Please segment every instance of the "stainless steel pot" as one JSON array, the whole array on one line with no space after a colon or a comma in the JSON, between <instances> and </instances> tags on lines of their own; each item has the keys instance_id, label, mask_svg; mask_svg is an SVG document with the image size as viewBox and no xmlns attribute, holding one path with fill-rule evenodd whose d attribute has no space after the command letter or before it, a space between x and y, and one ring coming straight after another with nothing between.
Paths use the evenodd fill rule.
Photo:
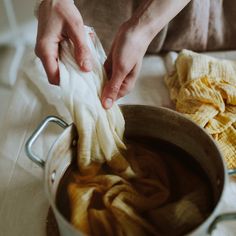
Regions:
<instances>
[{"instance_id":1,"label":"stainless steel pot","mask_svg":"<svg viewBox=\"0 0 236 236\"><path fill-rule=\"evenodd\" d=\"M125 136L143 136L159 138L170 142L180 147L189 153L201 166L207 175L210 181L212 187L214 204L214 209L206 220L188 235L204 235L211 234L217 223L221 221L236 219L236 213L225 213L219 215L222 205L221 199L224 194L226 185L228 181L227 171L223 161L222 156L217 146L214 141L204 130L188 119L176 112L165 108L156 108L148 106L136 105L126 105L121 107L125 118L126 125L125 132ZM66 124L63 120L53 116L49 116L43 121L28 140L26 144L26 153L30 159L44 169L45 189L47 196L56 218L61 236L78 236L82 234L69 223L61 214L57 208L55 202L57 188L62 177L69 165L76 156L76 145L78 137L75 126ZM65 129L52 146L49 152L48 156L45 161L33 153L32 148L33 144L49 122L54 122ZM233 169L230 174L236 173Z\"/></svg>"}]
</instances>

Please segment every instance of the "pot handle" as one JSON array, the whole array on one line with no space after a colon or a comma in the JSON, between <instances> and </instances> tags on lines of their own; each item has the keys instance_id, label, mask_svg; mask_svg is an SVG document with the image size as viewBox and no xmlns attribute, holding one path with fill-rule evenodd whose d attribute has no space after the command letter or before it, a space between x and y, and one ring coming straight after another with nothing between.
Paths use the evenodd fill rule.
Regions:
<instances>
[{"instance_id":1,"label":"pot handle","mask_svg":"<svg viewBox=\"0 0 236 236\"><path fill-rule=\"evenodd\" d=\"M228 175L235 175L236 173L236 169L229 169L228 171Z\"/></svg>"},{"instance_id":2,"label":"pot handle","mask_svg":"<svg viewBox=\"0 0 236 236\"><path fill-rule=\"evenodd\" d=\"M236 220L236 212L230 212L228 213L223 213L217 216L212 222L208 228L208 234L212 235L211 234L216 227L218 223L225 221L227 221ZM236 169L230 169L227 171L228 175L235 175L236 173Z\"/></svg>"},{"instance_id":3,"label":"pot handle","mask_svg":"<svg viewBox=\"0 0 236 236\"><path fill-rule=\"evenodd\" d=\"M35 142L39 136L50 122L56 123L57 124L61 127L65 129L66 128L69 126L66 122L59 118L55 116L48 116L42 121L27 141L25 145L25 150L28 157L35 163L42 168L44 168L45 164L45 161L33 153L35 152L32 151L32 147Z\"/></svg>"},{"instance_id":4,"label":"pot handle","mask_svg":"<svg viewBox=\"0 0 236 236\"><path fill-rule=\"evenodd\" d=\"M225 221L227 221L236 220L236 212L232 212L230 213L224 213L217 216L213 221L208 228L208 234L212 235L211 234L216 227L218 223Z\"/></svg>"}]
</instances>

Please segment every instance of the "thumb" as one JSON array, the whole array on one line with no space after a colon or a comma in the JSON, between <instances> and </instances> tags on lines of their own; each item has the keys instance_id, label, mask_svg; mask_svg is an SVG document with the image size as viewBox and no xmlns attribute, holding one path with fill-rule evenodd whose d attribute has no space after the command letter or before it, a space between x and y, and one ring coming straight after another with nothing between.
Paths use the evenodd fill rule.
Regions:
<instances>
[{"instance_id":1,"label":"thumb","mask_svg":"<svg viewBox=\"0 0 236 236\"><path fill-rule=\"evenodd\" d=\"M105 109L110 109L112 106L114 102L117 98L117 96L119 92L121 85L123 81L123 77L120 75L114 74L116 75L112 76L111 80L107 81L107 83L106 83L102 93L102 104Z\"/></svg>"}]
</instances>

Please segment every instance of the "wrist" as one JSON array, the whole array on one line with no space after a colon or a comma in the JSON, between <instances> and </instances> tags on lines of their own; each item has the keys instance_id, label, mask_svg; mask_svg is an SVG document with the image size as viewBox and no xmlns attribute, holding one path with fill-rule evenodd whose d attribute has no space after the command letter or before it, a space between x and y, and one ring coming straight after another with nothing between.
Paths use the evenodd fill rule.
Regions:
<instances>
[{"instance_id":1,"label":"wrist","mask_svg":"<svg viewBox=\"0 0 236 236\"><path fill-rule=\"evenodd\" d=\"M131 18L123 24L124 29L125 27L126 34L129 39L136 39L136 41L140 41L138 42L143 44L141 45L148 47L152 40L158 32L157 31L154 27L141 21L133 18Z\"/></svg>"},{"instance_id":2,"label":"wrist","mask_svg":"<svg viewBox=\"0 0 236 236\"><path fill-rule=\"evenodd\" d=\"M145 35L147 41L151 42L154 37L163 29L165 25L169 23L169 21L173 19L187 4L191 0L184 0L180 1L172 0L146 0L136 9L133 15L127 22L127 24L131 25L133 31L137 31Z\"/></svg>"},{"instance_id":3,"label":"wrist","mask_svg":"<svg viewBox=\"0 0 236 236\"><path fill-rule=\"evenodd\" d=\"M143 35L146 41L150 43L157 33L161 30L164 25L162 18L162 15L157 13L158 8L156 3L157 1L148 0L143 2L136 10L132 16L127 22L127 23L134 33L135 31L137 35L138 34Z\"/></svg>"}]
</instances>

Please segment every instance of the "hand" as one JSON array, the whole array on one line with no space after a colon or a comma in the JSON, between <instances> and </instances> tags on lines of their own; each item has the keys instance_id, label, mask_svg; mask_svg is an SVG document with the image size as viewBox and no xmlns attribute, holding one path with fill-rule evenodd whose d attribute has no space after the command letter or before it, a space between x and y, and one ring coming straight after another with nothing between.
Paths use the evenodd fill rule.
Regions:
<instances>
[{"instance_id":1,"label":"hand","mask_svg":"<svg viewBox=\"0 0 236 236\"><path fill-rule=\"evenodd\" d=\"M74 55L75 53L75 58L78 64L83 71L87 72L92 69L91 56L89 48L86 44L85 35L85 31L84 27L83 20L80 13L74 4L72 0L62 0L58 1L53 5L51 0L44 0L39 7L38 12L38 29L36 45L35 50L36 55L40 58L43 64L48 77L49 82L58 86L59 82L59 71L58 67L59 49L59 45L61 41L65 39L70 39L73 43L75 48Z\"/></svg>"},{"instance_id":2,"label":"hand","mask_svg":"<svg viewBox=\"0 0 236 236\"><path fill-rule=\"evenodd\" d=\"M105 109L109 109L113 104L113 102L129 93L133 88L139 73L143 58L149 43L149 40L147 40L145 35L142 34L142 31L136 31L132 29L132 24L125 22L120 28L118 32L112 45L112 47L107 59L104 65L109 80L105 85L102 94L102 104Z\"/></svg>"},{"instance_id":3,"label":"hand","mask_svg":"<svg viewBox=\"0 0 236 236\"><path fill-rule=\"evenodd\" d=\"M190 0L184 0L180 1L172 0L144 0L139 6L129 20L121 26L116 36L112 46L111 51L104 65L109 79L110 79L104 87L101 100L105 109L109 109L113 104L114 101L128 93L133 88L139 72L143 57L148 46L157 33L176 15L187 5Z\"/></svg>"}]
</instances>

